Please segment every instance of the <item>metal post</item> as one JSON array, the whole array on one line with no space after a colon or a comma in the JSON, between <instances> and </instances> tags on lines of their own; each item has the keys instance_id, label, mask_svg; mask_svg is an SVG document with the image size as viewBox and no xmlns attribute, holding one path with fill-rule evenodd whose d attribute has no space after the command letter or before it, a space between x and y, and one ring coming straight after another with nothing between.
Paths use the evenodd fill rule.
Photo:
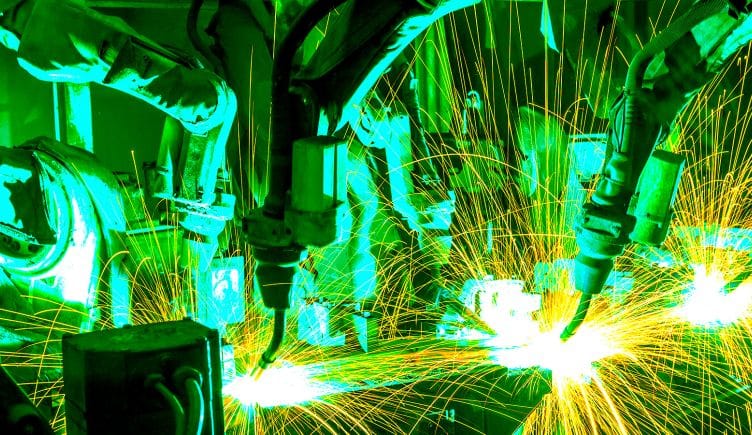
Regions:
<instances>
[{"instance_id":1,"label":"metal post","mask_svg":"<svg viewBox=\"0 0 752 435\"><path fill-rule=\"evenodd\" d=\"M55 139L61 142L93 153L93 137L91 99L89 84L55 83L53 87L53 98L55 126Z\"/></svg>"}]
</instances>

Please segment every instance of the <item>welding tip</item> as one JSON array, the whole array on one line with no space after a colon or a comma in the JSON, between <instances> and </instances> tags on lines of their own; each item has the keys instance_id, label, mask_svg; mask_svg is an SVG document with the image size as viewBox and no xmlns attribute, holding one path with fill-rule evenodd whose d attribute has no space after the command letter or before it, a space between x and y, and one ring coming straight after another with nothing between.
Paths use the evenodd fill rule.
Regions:
<instances>
[{"instance_id":1,"label":"welding tip","mask_svg":"<svg viewBox=\"0 0 752 435\"><path fill-rule=\"evenodd\" d=\"M589 309L593 295L586 293L582 293L576 312L574 316L562 332L559 338L564 342L565 342L574 335L584 321Z\"/></svg>"},{"instance_id":2,"label":"welding tip","mask_svg":"<svg viewBox=\"0 0 752 435\"><path fill-rule=\"evenodd\" d=\"M251 377L254 381L258 381L264 371L264 368L259 365L258 365L251 371L250 375Z\"/></svg>"},{"instance_id":3,"label":"welding tip","mask_svg":"<svg viewBox=\"0 0 752 435\"><path fill-rule=\"evenodd\" d=\"M570 322L565 328L560 335L561 342L565 342L574 335L579 325L574 325Z\"/></svg>"}]
</instances>

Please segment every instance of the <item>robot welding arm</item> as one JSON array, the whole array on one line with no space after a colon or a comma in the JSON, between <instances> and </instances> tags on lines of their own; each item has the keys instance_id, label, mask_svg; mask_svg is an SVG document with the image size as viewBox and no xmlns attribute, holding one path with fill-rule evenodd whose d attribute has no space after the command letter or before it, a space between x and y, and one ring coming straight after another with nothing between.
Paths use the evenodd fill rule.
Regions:
<instances>
[{"instance_id":1,"label":"robot welding arm","mask_svg":"<svg viewBox=\"0 0 752 435\"><path fill-rule=\"evenodd\" d=\"M47 81L81 83L98 83L135 97L153 106L179 122L191 138L179 146L179 176L175 186L170 182L161 183L168 191L154 192L158 196L194 206L205 207L213 205L217 171L224 162L224 150L236 110L235 96L222 79L208 69L202 68L190 58L174 51L166 49L140 35L119 18L103 15L74 0L14 0L15 5L4 11L0 17L4 45L18 52L18 63L36 78ZM162 157L170 152L160 152Z\"/></svg>"},{"instance_id":2,"label":"robot welding arm","mask_svg":"<svg viewBox=\"0 0 752 435\"><path fill-rule=\"evenodd\" d=\"M209 70L202 68L188 57L164 48L140 35L120 19L103 15L74 0L14 0L0 3L6 5L0 16L0 42L18 52L18 63L36 78L46 81L82 83L98 83L135 97L153 106L178 121L190 135L179 147L176 166L180 166L176 182L163 181L155 195L193 207L209 207L215 202L215 186L218 170L224 162L224 150L236 109L235 97L223 80ZM171 152L162 150L159 156L168 156ZM160 162L161 166L173 166L168 162ZM164 179L172 177L172 173L164 175Z\"/></svg>"},{"instance_id":3,"label":"robot welding arm","mask_svg":"<svg viewBox=\"0 0 752 435\"><path fill-rule=\"evenodd\" d=\"M178 144L172 155L166 150L160 150L160 157L175 157L178 169L174 184L163 180L154 195L193 207L210 207L215 201L215 185L218 171L224 163L225 148L236 110L235 96L223 80L211 71L202 67L190 57L164 47L140 35L119 18L103 15L74 0L13 0L14 5L0 14L1 43L18 52L18 63L36 78L46 81L82 83L98 83L135 97L153 106L177 121L189 135L182 144ZM158 162L163 171L171 162ZM182 136L182 132L175 132L174 136ZM169 173L162 178L173 177Z\"/></svg>"},{"instance_id":4,"label":"robot welding arm","mask_svg":"<svg viewBox=\"0 0 752 435\"><path fill-rule=\"evenodd\" d=\"M335 24L346 31L329 32L311 60L294 78L295 84L310 87L320 99L319 103L325 116L323 127L333 133L360 115L355 108L365 97L382 75L413 40L433 23L449 13L477 4L481 0L380 0L376 2L349 0L340 11Z\"/></svg>"},{"instance_id":5,"label":"robot welding arm","mask_svg":"<svg viewBox=\"0 0 752 435\"><path fill-rule=\"evenodd\" d=\"M222 79L181 54L165 49L140 35L120 19L103 15L74 0L13 0L0 2L0 42L16 52L19 64L37 79L56 82L97 83L133 96L151 105L168 115L157 164L146 168L146 188L151 196L167 200L178 217L178 223L185 230L181 248L181 266L186 270L203 271L213 257L218 245L217 237L233 214L234 198L217 188L218 173L224 164L225 148L235 114L236 104L234 95Z\"/></svg>"},{"instance_id":6,"label":"robot welding arm","mask_svg":"<svg viewBox=\"0 0 752 435\"><path fill-rule=\"evenodd\" d=\"M16 0L0 14L0 26L3 30L0 42L18 52L18 63L38 79L48 81L102 84L141 99L181 122L185 129L194 134L205 134L226 121L233 96L221 79L211 72L191 63L184 57L165 49L141 36L120 19L103 15L74 0Z\"/></svg>"},{"instance_id":7,"label":"robot welding arm","mask_svg":"<svg viewBox=\"0 0 752 435\"><path fill-rule=\"evenodd\" d=\"M565 340L573 335L585 319L592 297L601 291L614 265L614 259L623 253L626 244L632 241L643 244L660 245L665 238L671 218L670 211L682 167L683 161L664 151L656 151L659 166L664 165L664 175L673 175L673 180L647 180L646 185L651 185L657 190L653 192L640 192L638 186L641 177L646 176L646 166L655 146L664 140L668 126L702 85L712 80L721 65L743 44L752 39L752 34L743 30L749 20L739 25L728 14L737 17L749 8L745 2L730 2L723 0L704 0L699 2L646 45L630 63L623 94L612 109L610 117L609 148L600 179L592 196L585 204L575 225L576 239L580 251L575 260L574 280L576 289L583 293L575 315L560 337ZM679 69L680 63L688 60L673 55L672 51L686 46L688 37L696 41L695 64L691 68L694 78L684 81L672 76L672 67ZM654 58L661 53L665 55L663 63L670 71L649 85L644 80L649 65ZM706 40L698 28L711 19L713 29ZM658 218L645 210L653 206L664 209ZM656 191L668 194L657 194L664 203L656 204ZM701 56L703 46L715 47Z\"/></svg>"},{"instance_id":8,"label":"robot welding arm","mask_svg":"<svg viewBox=\"0 0 752 435\"><path fill-rule=\"evenodd\" d=\"M344 183L347 143L322 134L333 134L360 113L356 107L404 48L423 30L446 14L478 2L478 0L409 1L397 0L363 1L327 0L316 2L299 17L286 36L275 56L273 70L272 111L272 136L270 146L269 192L261 208L254 211L244 222L244 229L252 246L257 265L255 277L266 306L278 313L288 308L292 278L305 246L324 246L332 243L339 232L337 226L346 189ZM294 58L305 37L322 18L338 6L342 6L334 23L309 63L301 69L294 68ZM261 359L260 369L272 362L278 349L278 341L273 341ZM317 169L311 170L311 162L315 162L315 168L328 169L320 174L334 174L334 179L326 178L328 186L310 182L321 172ZM275 326L283 327L285 322L275 322ZM318 185L320 192L309 192ZM297 169L305 163L306 171ZM316 204L315 198L321 198L320 204Z\"/></svg>"}]
</instances>

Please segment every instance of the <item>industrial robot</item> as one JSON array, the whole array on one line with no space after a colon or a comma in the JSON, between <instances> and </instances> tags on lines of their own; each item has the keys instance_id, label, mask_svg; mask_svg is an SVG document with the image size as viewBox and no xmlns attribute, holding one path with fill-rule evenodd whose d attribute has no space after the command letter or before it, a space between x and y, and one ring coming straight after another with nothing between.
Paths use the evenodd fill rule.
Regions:
<instances>
[{"instance_id":1,"label":"industrial robot","mask_svg":"<svg viewBox=\"0 0 752 435\"><path fill-rule=\"evenodd\" d=\"M232 215L234 197L224 190L221 182L226 143L237 108L234 95L221 78L185 55L162 47L140 35L121 20L98 13L78 2L68 1L24 0L3 3L0 24L3 45L16 52L19 64L37 79L55 82L100 84L133 96L153 106L169 116L158 152L158 161L147 170L147 196L165 201L173 218L172 223L182 236L177 251L182 253L182 269L195 271L191 275L195 280L217 250L217 236ZM130 323L130 291L123 283L125 274L120 261L106 261L123 249L129 249L126 232L136 229L137 223L127 222L120 181L100 165L90 153L44 138L37 138L17 148L3 148L3 198L8 200L0 222L3 283L24 293L36 294L56 301L77 304L82 330L90 329L94 322L101 321L118 326Z\"/></svg>"},{"instance_id":2,"label":"industrial robot","mask_svg":"<svg viewBox=\"0 0 752 435\"><path fill-rule=\"evenodd\" d=\"M695 2L679 17L652 39L647 28L630 29L619 15L618 1L599 1L586 3L545 1L541 28L549 44L573 63L584 57L588 66L584 76L592 81L582 87L596 115L608 117L610 123L605 159L594 192L583 205L575 224L576 241L579 250L574 267L574 286L582 295L574 317L560 336L565 340L574 334L585 318L593 296L601 292L614 266L614 259L620 256L629 242L658 247L665 240L672 217L671 209L684 163L683 158L661 148L678 114L704 85L712 81L738 50L751 40L748 2L703 0ZM599 50L597 38L582 38L587 34L616 35L615 47L630 61L627 68L618 62L606 63L603 49ZM638 35L648 41L642 48L638 42Z\"/></svg>"},{"instance_id":3,"label":"industrial robot","mask_svg":"<svg viewBox=\"0 0 752 435\"><path fill-rule=\"evenodd\" d=\"M95 324L122 326L130 323L131 293L122 261L106 261L131 248L151 229L166 227L179 238L173 252L192 287L199 287L218 250L220 236L227 222L236 217L235 196L226 191L225 148L236 112L235 85L244 93L232 68L217 64L214 72L177 50L167 49L137 33L120 19L105 16L75 1L21 0L1 4L0 26L3 45L17 53L19 64L36 78L45 81L103 85L133 96L168 114L156 162L145 168L144 190L129 189L89 153L42 137L3 152L3 196L12 207L3 209L0 220L2 285L10 307L31 313L38 309L19 295L41 292L46 299L73 306L72 333L92 330ZM259 370L272 363L281 344L294 280L309 247L324 248L346 237L348 146L341 132L351 124L364 146L384 149L390 145L361 128L368 114L361 104L384 72L391 68L395 77L407 74L405 58L397 59L404 48L423 30L442 16L478 1L405 1L383 0L377 18L368 13L375 5L357 1L321 1L289 14L298 18L283 29L269 72L271 132L267 148L246 153L268 163L258 183L269 187L253 190L242 212L242 231L251 246L255 263L254 280L265 306L275 312L273 338L259 361ZM410 242L431 254L436 244L445 244L451 212L451 198L439 189L422 134L412 80L398 87L405 101L406 122L412 128L406 154L390 161L398 166L417 162L402 182L409 186L401 217L411 231ZM299 48L318 22L338 7L334 30L327 33L307 60L299 64ZM161 201L159 218L137 216L144 225L134 229L130 219L139 213L123 211L124 195ZM179 314L191 315L206 324L190 293L177 302ZM439 262L432 259L422 272L424 285L431 285ZM388 165L369 168L372 174L389 170ZM217 17L232 4L222 2ZM214 19L218 35L221 31L221 18ZM49 38L50 31L62 37Z\"/></svg>"},{"instance_id":4,"label":"industrial robot","mask_svg":"<svg viewBox=\"0 0 752 435\"><path fill-rule=\"evenodd\" d=\"M289 28L281 43L274 38L275 30L265 28L265 14L239 2L227 1L224 13L221 7L207 32L215 38L215 51L231 84L241 96L240 114L245 118L269 116L263 101L272 101L269 148L257 144L266 133L252 124L241 147L252 148L256 163L243 175L256 203L245 203L242 233L246 234L255 260L254 280L265 306L275 311L275 336L261 360L260 368L271 363L278 348L295 281L308 247L315 251L312 274L318 275L312 291L304 293L313 311L345 306L353 316L361 348L368 348L368 336L373 336L372 308L377 286L376 262L384 253L372 249L384 249L395 255L405 245L422 255L426 265L413 280L421 304L430 305L440 258L431 258L437 247L445 244L452 206L450 194L439 187L422 134L412 79L400 54L418 33L445 14L477 2L471 1L417 2L315 2ZM341 335L327 328L300 337L317 344L342 343ZM327 24L327 32L315 44L305 40L321 19L337 7L337 15ZM376 214L388 223L389 241L381 243L369 228ZM384 73L393 81L391 89L371 91ZM400 146L392 126L401 119L406 133ZM237 20L242 15L255 20L256 30ZM270 96L253 83L272 83ZM389 107L395 95L405 109ZM235 52L252 53L241 61L235 58ZM347 143L347 128L358 140ZM314 317L309 324L321 325ZM363 103L370 96L371 104Z\"/></svg>"},{"instance_id":5,"label":"industrial robot","mask_svg":"<svg viewBox=\"0 0 752 435\"><path fill-rule=\"evenodd\" d=\"M103 85L137 98L168 115L155 162L145 169L145 186L131 185L104 167L91 152L41 136L17 147L0 149L0 193L3 203L0 219L0 291L3 309L9 311L2 328L15 339L4 341L4 353L19 348L42 354L59 352L62 332L77 334L109 326L128 326L132 321L132 274L128 269L141 251L140 247L150 240L156 251L169 246L181 276L190 282L186 289L203 285L219 245L219 236L227 221L233 218L234 196L225 190L225 145L235 117L235 96L222 79L189 57L147 39L119 19L100 14L77 1L20 0L0 3L0 40L5 47L16 52L19 65L37 79L53 82ZM185 377L175 381L194 405L206 404L206 428L222 427L221 403L209 400L221 387L221 381L184 366ZM0 421L3 431L45 433L46 424L19 390L8 387L3 389L3 410ZM67 380L69 433L86 432L85 410L94 406L74 398L77 383L71 374L86 364L67 364L62 369ZM198 315L188 290L176 296L175 318ZM159 203L159 215L147 216L127 204L132 200ZM205 342L211 358L218 357L219 339L203 329L196 338ZM31 383L59 377L59 368L35 368ZM16 382L29 381L22 367L4 358L3 365L11 370ZM15 332L17 323L29 323L31 319L50 328L47 332L29 327L26 332ZM112 375L112 365L98 358L106 376ZM151 341L139 333L133 335L137 345ZM69 119L68 130L76 130L75 119ZM4 385L13 385L3 368ZM202 420L202 414L194 412L192 418Z\"/></svg>"}]
</instances>

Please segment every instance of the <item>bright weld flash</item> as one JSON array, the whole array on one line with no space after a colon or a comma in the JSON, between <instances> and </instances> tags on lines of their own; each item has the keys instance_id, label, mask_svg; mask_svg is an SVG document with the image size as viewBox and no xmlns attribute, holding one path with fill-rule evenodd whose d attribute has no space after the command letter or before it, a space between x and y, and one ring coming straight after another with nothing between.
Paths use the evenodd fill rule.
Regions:
<instances>
[{"instance_id":1,"label":"bright weld flash","mask_svg":"<svg viewBox=\"0 0 752 435\"><path fill-rule=\"evenodd\" d=\"M533 313L541 307L541 296L524 292L522 281L485 279L476 281L468 281L462 293L480 304L480 318L499 333L485 342L492 348L491 359L494 363L513 369L536 367L550 370L555 379L576 382L588 382L595 374L594 362L621 353L621 350L610 343L608 329L597 324L584 324L577 334L565 342L560 339L560 334L566 323L555 326L551 331L541 332L539 322L533 319Z\"/></svg>"},{"instance_id":2,"label":"bright weld flash","mask_svg":"<svg viewBox=\"0 0 752 435\"><path fill-rule=\"evenodd\" d=\"M683 304L677 307L677 315L693 324L706 327L718 327L731 324L745 316L752 302L752 286L746 283L741 285L729 294L725 293L724 287L727 283L722 272L715 268L708 270L705 265L694 265L695 277L693 282L686 291Z\"/></svg>"},{"instance_id":3,"label":"bright weld flash","mask_svg":"<svg viewBox=\"0 0 752 435\"><path fill-rule=\"evenodd\" d=\"M584 325L577 334L565 342L560 339L560 331L564 325L549 331L540 333L527 345L514 347L499 347L492 352L492 358L495 363L511 368L518 368L539 367L551 370L554 379L587 383L596 373L594 363L611 356L618 355L622 351L611 343L604 327ZM496 340L492 339L489 344L493 345Z\"/></svg>"},{"instance_id":4,"label":"bright weld flash","mask_svg":"<svg viewBox=\"0 0 752 435\"><path fill-rule=\"evenodd\" d=\"M267 407L297 405L308 403L316 400L321 397L340 392L333 384L314 379L315 374L308 367L287 365L270 367L256 380L250 374L238 377L232 381L224 389L224 394L235 399L245 406L252 406L257 405L263 408Z\"/></svg>"}]
</instances>

